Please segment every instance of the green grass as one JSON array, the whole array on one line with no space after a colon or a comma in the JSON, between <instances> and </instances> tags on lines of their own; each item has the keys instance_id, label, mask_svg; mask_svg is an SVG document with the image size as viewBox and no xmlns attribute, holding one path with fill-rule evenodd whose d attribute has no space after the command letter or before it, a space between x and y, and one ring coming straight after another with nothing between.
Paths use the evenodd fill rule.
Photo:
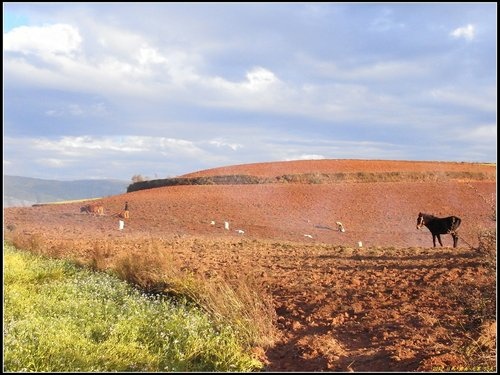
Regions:
<instances>
[{"instance_id":1,"label":"green grass","mask_svg":"<svg viewBox=\"0 0 500 375\"><path fill-rule=\"evenodd\" d=\"M261 370L262 364L245 351L231 327L218 324L216 328L205 313L183 301L176 302L157 296L145 295L125 282L110 275L79 267L67 261L51 259L18 250L4 242L4 372L101 372L124 371L150 372L167 371L234 371L239 372Z\"/></svg>"}]
</instances>

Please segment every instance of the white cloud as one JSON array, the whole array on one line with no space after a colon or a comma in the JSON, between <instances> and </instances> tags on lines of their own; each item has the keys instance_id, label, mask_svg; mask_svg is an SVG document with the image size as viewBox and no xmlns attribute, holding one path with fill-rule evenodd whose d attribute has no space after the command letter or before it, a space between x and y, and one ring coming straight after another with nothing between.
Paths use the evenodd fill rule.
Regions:
<instances>
[{"instance_id":1,"label":"white cloud","mask_svg":"<svg viewBox=\"0 0 500 375\"><path fill-rule=\"evenodd\" d=\"M75 104L62 105L55 108L50 108L45 111L45 115L51 117L74 116L98 116L107 115L108 111L104 103L98 103L90 105L84 105L73 103Z\"/></svg>"},{"instance_id":2,"label":"white cloud","mask_svg":"<svg viewBox=\"0 0 500 375\"><path fill-rule=\"evenodd\" d=\"M318 160L325 159L325 156L321 155L313 154L302 154L296 157L288 158L287 157L286 161L297 160Z\"/></svg>"},{"instance_id":3,"label":"white cloud","mask_svg":"<svg viewBox=\"0 0 500 375\"><path fill-rule=\"evenodd\" d=\"M242 145L238 143L234 143L228 142L224 140L220 139L213 139L215 140L210 140L208 143L215 146L219 148L226 147L230 148L231 150L235 151L243 147Z\"/></svg>"},{"instance_id":4,"label":"white cloud","mask_svg":"<svg viewBox=\"0 0 500 375\"><path fill-rule=\"evenodd\" d=\"M118 178L136 173L145 173L167 171L171 175L177 175L194 171L201 167L189 169L186 165L200 165L210 167L214 167L224 163L230 164L231 159L221 155L208 147L207 141L194 142L189 140L164 137L138 136L67 136L54 139L46 138L18 138L4 137L4 144L8 150L8 155L4 156L4 165L7 174L16 174L18 170L27 171L23 163L28 163L33 169L33 163L43 167L48 174L50 168L65 178L73 178L92 170L91 174L95 177ZM81 170L79 166L85 166L85 172ZM25 162L25 157L30 160Z\"/></svg>"},{"instance_id":5,"label":"white cloud","mask_svg":"<svg viewBox=\"0 0 500 375\"><path fill-rule=\"evenodd\" d=\"M472 128L464 129L456 129L456 138L462 140L470 142L471 140L475 143L486 144L496 144L497 134L497 124L488 124L484 125L480 125Z\"/></svg>"},{"instance_id":6,"label":"white cloud","mask_svg":"<svg viewBox=\"0 0 500 375\"><path fill-rule=\"evenodd\" d=\"M157 50L157 49L146 46L140 47L138 60L141 65L166 63L167 59L160 54Z\"/></svg>"},{"instance_id":7,"label":"white cloud","mask_svg":"<svg viewBox=\"0 0 500 375\"><path fill-rule=\"evenodd\" d=\"M92 156L96 156L98 152L117 152L122 153L139 152L145 150L135 138L127 139L122 139L119 137L114 137L110 138L104 137L80 136L76 137L70 136L65 136L58 139L39 138L28 141L33 148L48 151L62 155L69 155L74 157L78 156L82 157L89 156L89 152L93 152Z\"/></svg>"},{"instance_id":8,"label":"white cloud","mask_svg":"<svg viewBox=\"0 0 500 375\"><path fill-rule=\"evenodd\" d=\"M80 105L76 104L72 104L68 106L69 108L69 113L74 116L80 116L84 114L84 110L82 109Z\"/></svg>"},{"instance_id":9,"label":"white cloud","mask_svg":"<svg viewBox=\"0 0 500 375\"><path fill-rule=\"evenodd\" d=\"M182 139L167 138L163 137L158 138L150 137L142 137L146 143L148 148L153 152L156 150L160 151L162 155L173 157L177 157L179 156L189 158L200 158L204 157L205 152L195 143L191 141Z\"/></svg>"},{"instance_id":10,"label":"white cloud","mask_svg":"<svg viewBox=\"0 0 500 375\"><path fill-rule=\"evenodd\" d=\"M476 29L475 31L475 26L471 24L461 27L457 28L450 32L450 35L455 38L464 38L465 40L472 41L475 37Z\"/></svg>"},{"instance_id":11,"label":"white cloud","mask_svg":"<svg viewBox=\"0 0 500 375\"><path fill-rule=\"evenodd\" d=\"M310 73L316 75L322 79L329 80L333 79L345 82L350 81L354 83L358 83L362 81L382 82L386 83L392 81L397 82L403 79L407 80L410 77L415 78L428 76L432 68L435 63L424 58L409 60L399 59L393 59L377 61L362 64L340 65L335 60L324 60L316 59L304 54L299 54L298 59L300 63L304 65Z\"/></svg>"},{"instance_id":12,"label":"white cloud","mask_svg":"<svg viewBox=\"0 0 500 375\"><path fill-rule=\"evenodd\" d=\"M357 141L317 140L306 141L298 139L289 139L285 148L271 142L265 146L269 149L273 148L276 158L273 160L279 160L288 161L292 160L321 159L347 159L351 158L362 159L401 159L403 154L409 151L402 146L390 143L370 141ZM317 151L318 153L310 153L307 151Z\"/></svg>"},{"instance_id":13,"label":"white cloud","mask_svg":"<svg viewBox=\"0 0 500 375\"><path fill-rule=\"evenodd\" d=\"M48 54L57 54L70 55L80 50L82 41L79 31L76 27L66 24L55 24L44 26L21 26L13 29L4 35L4 47L5 51L20 52L26 54L35 53L43 55Z\"/></svg>"},{"instance_id":14,"label":"white cloud","mask_svg":"<svg viewBox=\"0 0 500 375\"><path fill-rule=\"evenodd\" d=\"M48 109L50 110L46 110L45 113L47 116L54 117L62 116L62 112L54 109Z\"/></svg>"},{"instance_id":15,"label":"white cloud","mask_svg":"<svg viewBox=\"0 0 500 375\"><path fill-rule=\"evenodd\" d=\"M497 108L497 102L496 87L481 87L475 88L475 91L465 91L459 87L450 87L452 86L431 90L429 95L434 99L441 102L453 104L458 106L471 108L483 111L492 112L496 112Z\"/></svg>"},{"instance_id":16,"label":"white cloud","mask_svg":"<svg viewBox=\"0 0 500 375\"><path fill-rule=\"evenodd\" d=\"M86 26L86 33L90 35L89 39L94 39L97 43L94 50L96 57L103 52L121 59L131 59L129 58L142 48L147 48L148 44L144 37L126 28L118 28L105 22L99 22L98 18L90 20L88 19L85 20Z\"/></svg>"},{"instance_id":17,"label":"white cloud","mask_svg":"<svg viewBox=\"0 0 500 375\"><path fill-rule=\"evenodd\" d=\"M6 56L6 70L20 79L28 79L32 83L38 81L39 85L75 91L83 91L112 98L117 96L154 102L184 102L197 106L238 109L250 111L304 116L315 119L343 121L359 121L372 115L374 111L387 113L386 118L392 121L397 116L399 99L383 93L374 93L365 84L359 84L360 80L385 82L403 77L425 75L426 64L394 60L359 67L339 68L332 62L309 62L312 71L320 72L326 81L319 83L309 83L302 85L289 81L282 81L274 71L260 65L249 68L241 80L232 81L220 76L202 75L201 59L187 50L161 49L130 32L123 33L131 38L131 46L124 43L120 30L107 27L100 43L107 41L119 41L89 58L86 53L73 57L58 58L57 63L51 68L37 66L35 62L14 60ZM74 115L88 113L87 109L80 106L80 111L75 108L63 111ZM62 109L50 108L46 115L56 116L61 114ZM337 78L346 83L331 82ZM405 107L400 111L406 113Z\"/></svg>"},{"instance_id":18,"label":"white cloud","mask_svg":"<svg viewBox=\"0 0 500 375\"><path fill-rule=\"evenodd\" d=\"M32 148L52 152L53 154L64 155L75 157L95 157L108 155L111 153L115 155L119 155L143 153L153 155L157 154L173 156L174 155L191 158L202 157L205 151L194 142L188 140L163 137L137 136L119 136L105 137L83 136L65 136L57 139L40 138L29 140L25 140Z\"/></svg>"},{"instance_id":19,"label":"white cloud","mask_svg":"<svg viewBox=\"0 0 500 375\"><path fill-rule=\"evenodd\" d=\"M369 27L371 31L372 30L382 32L389 31L395 29L401 29L405 27L405 24L394 20L394 12L390 9L386 8L382 10L380 15L371 22Z\"/></svg>"},{"instance_id":20,"label":"white cloud","mask_svg":"<svg viewBox=\"0 0 500 375\"><path fill-rule=\"evenodd\" d=\"M249 89L253 91L259 91L264 90L275 83L279 81L273 72L261 67L255 67L246 74L247 81L243 85Z\"/></svg>"},{"instance_id":21,"label":"white cloud","mask_svg":"<svg viewBox=\"0 0 500 375\"><path fill-rule=\"evenodd\" d=\"M67 160L52 158L38 158L40 159L35 159L35 162L40 165L44 167L54 168L58 168L70 166L74 161L75 160L71 160L65 159Z\"/></svg>"},{"instance_id":22,"label":"white cloud","mask_svg":"<svg viewBox=\"0 0 500 375\"><path fill-rule=\"evenodd\" d=\"M68 90L110 96L118 95L144 98L146 97L157 98L161 95L179 98L177 90L183 90L186 83L198 82L200 78L196 72L199 56L186 50L171 48L164 50L152 45L141 35L120 29L95 25L97 30L86 30L88 40L84 43L77 27L65 24L55 24L41 27L31 26L23 26L14 29L4 35L4 50L9 53L4 55L4 70L12 80L24 82L31 86L49 87L60 90ZM13 54L21 52L24 56Z\"/></svg>"},{"instance_id":23,"label":"white cloud","mask_svg":"<svg viewBox=\"0 0 500 375\"><path fill-rule=\"evenodd\" d=\"M262 98L262 95L266 95L266 99L269 99L269 94L280 88L281 82L273 72L260 66L251 68L245 75L245 79L241 81L231 81L219 76L215 77L204 77L202 82L205 89L212 91L215 96L210 99L210 102L216 103L221 99L225 102L233 100L233 103L244 102L251 98L256 99Z\"/></svg>"}]
</instances>

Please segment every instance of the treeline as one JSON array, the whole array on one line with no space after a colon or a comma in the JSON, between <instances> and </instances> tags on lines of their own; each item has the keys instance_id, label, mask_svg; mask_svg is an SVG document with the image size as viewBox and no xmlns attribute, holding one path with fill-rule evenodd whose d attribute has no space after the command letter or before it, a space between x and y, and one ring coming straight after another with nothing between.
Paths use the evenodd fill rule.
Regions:
<instances>
[{"instance_id":1,"label":"treeline","mask_svg":"<svg viewBox=\"0 0 500 375\"><path fill-rule=\"evenodd\" d=\"M127 192L129 192L160 187L186 185L233 185L287 183L316 184L347 182L415 182L419 181L424 182L457 180L474 181L496 181L496 174L490 174L482 172L461 172L449 171L445 172L437 171L435 172L431 171L429 172L354 172L320 173L290 174L272 177L260 177L248 175L228 175L193 177L181 177L141 181L135 182L128 186Z\"/></svg>"}]
</instances>

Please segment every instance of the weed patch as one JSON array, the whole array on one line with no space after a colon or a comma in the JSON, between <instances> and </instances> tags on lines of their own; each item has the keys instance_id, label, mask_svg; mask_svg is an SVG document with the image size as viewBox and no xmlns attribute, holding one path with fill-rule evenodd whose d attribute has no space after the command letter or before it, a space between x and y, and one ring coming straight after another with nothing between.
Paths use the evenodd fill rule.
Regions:
<instances>
[{"instance_id":1,"label":"weed patch","mask_svg":"<svg viewBox=\"0 0 500 375\"><path fill-rule=\"evenodd\" d=\"M47 259L40 256L19 251L4 243L4 370L9 372L93 372L136 371L156 372L161 371L253 371L261 368L261 364L244 350L234 330L229 326L220 325L215 326L202 310L182 300L173 302L158 295L147 295L109 274L93 272L62 260Z\"/></svg>"}]
</instances>

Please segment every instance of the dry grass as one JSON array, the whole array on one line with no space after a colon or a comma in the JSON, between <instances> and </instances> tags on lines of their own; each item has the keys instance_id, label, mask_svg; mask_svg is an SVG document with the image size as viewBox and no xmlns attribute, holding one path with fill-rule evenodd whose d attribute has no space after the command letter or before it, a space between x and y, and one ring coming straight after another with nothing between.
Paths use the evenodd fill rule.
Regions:
<instances>
[{"instance_id":1,"label":"dry grass","mask_svg":"<svg viewBox=\"0 0 500 375\"><path fill-rule=\"evenodd\" d=\"M483 260L491 271L496 271L496 255L497 251L496 240L496 228L491 230L482 230L478 232L478 240L479 244L476 250L478 254L480 254Z\"/></svg>"},{"instance_id":2,"label":"dry grass","mask_svg":"<svg viewBox=\"0 0 500 375\"><path fill-rule=\"evenodd\" d=\"M87 248L75 249L63 241L46 243L43 236L37 233L20 234L16 233L12 238L13 246L38 254L58 258L69 258L81 265L88 266L95 270L107 270L148 293L167 294L177 298L186 298L210 314L215 322L232 326L245 345L252 347L256 346L265 348L273 345L278 336L275 324L277 319L271 296L249 275L240 275L236 278L219 275L211 277L186 270L174 255L174 248L176 253L191 251L192 246L205 246L202 241L177 241L166 243L156 240L144 240L140 243L128 244L104 240L91 242ZM226 274L231 275L231 270ZM214 245L208 242L208 246Z\"/></svg>"},{"instance_id":3,"label":"dry grass","mask_svg":"<svg viewBox=\"0 0 500 375\"><path fill-rule=\"evenodd\" d=\"M198 286L194 282L195 288L190 291L192 298L218 321L229 321L238 332L239 337L244 337L246 342L251 342L262 347L269 347L273 345L278 336L277 332L274 327L277 317L273 305L271 297L261 290L257 282L250 277L247 276L236 280L229 281L224 279L215 280L207 279L198 279Z\"/></svg>"},{"instance_id":4,"label":"dry grass","mask_svg":"<svg viewBox=\"0 0 500 375\"><path fill-rule=\"evenodd\" d=\"M278 336L275 329L276 315L270 295L265 292L251 276L243 275L236 279L228 279L221 276L210 277L185 270L177 263L174 255L160 243L150 239L145 247L138 251L124 252L118 256L113 268L121 278L130 282L151 293L165 293L177 296L184 296L209 313L216 322L230 324L246 342L253 346L268 347L272 345ZM185 246L193 246L190 242Z\"/></svg>"},{"instance_id":5,"label":"dry grass","mask_svg":"<svg viewBox=\"0 0 500 375\"><path fill-rule=\"evenodd\" d=\"M467 362L466 366L461 369L451 369L455 371L496 371L496 308L497 296L496 283L491 283L482 287L478 287L465 293L469 296L463 300L469 315L470 324L473 335L469 336L470 344L464 348L464 356ZM485 266L488 273L496 280L497 262L496 229L478 229L477 233L479 246L475 249L480 256ZM468 184L469 187L474 190L477 196L489 205L491 212L490 217L492 221L496 221L496 203L494 197L488 199L478 191L472 185Z\"/></svg>"}]
</instances>

